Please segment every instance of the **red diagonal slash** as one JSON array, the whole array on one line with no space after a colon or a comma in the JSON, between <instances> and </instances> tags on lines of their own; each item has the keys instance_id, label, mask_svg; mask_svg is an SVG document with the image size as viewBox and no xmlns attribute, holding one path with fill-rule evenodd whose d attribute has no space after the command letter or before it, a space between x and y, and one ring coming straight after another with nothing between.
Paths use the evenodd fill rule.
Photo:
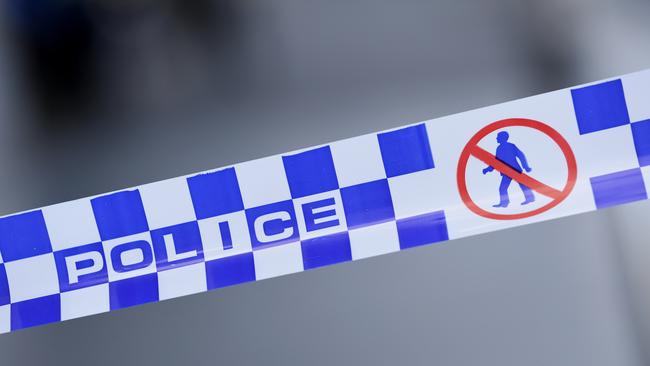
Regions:
<instances>
[{"instance_id":1,"label":"red diagonal slash","mask_svg":"<svg viewBox=\"0 0 650 366\"><path fill-rule=\"evenodd\" d=\"M558 199L562 197L562 192L539 181L524 173L521 173L515 170L506 164L497 159L494 155L476 145L470 147L470 154L500 172L506 175L519 183L524 185L537 192L553 199Z\"/></svg>"}]
</instances>

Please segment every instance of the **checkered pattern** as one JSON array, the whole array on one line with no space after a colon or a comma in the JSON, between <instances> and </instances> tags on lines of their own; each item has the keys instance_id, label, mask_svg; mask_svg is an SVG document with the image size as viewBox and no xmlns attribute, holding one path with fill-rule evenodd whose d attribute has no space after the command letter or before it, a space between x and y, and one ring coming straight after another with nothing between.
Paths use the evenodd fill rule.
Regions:
<instances>
[{"instance_id":1,"label":"checkered pattern","mask_svg":"<svg viewBox=\"0 0 650 366\"><path fill-rule=\"evenodd\" d=\"M219 170L169 180L115 193L70 202L0 219L0 252L5 260L0 266L0 323L3 331L18 329L132 306L301 271L447 239L444 216L437 212L434 220L397 220L389 182L399 176L434 169L425 124L414 126L285 155L262 159ZM382 236L369 229L373 224L381 228Z\"/></svg>"},{"instance_id":2,"label":"checkered pattern","mask_svg":"<svg viewBox=\"0 0 650 366\"><path fill-rule=\"evenodd\" d=\"M581 134L600 134L604 136L619 136L620 143L633 148L636 155L636 161L628 165L628 169L618 170L611 170L605 173L590 177L590 181L596 206L600 209L636 201L648 199L648 194L645 186L650 187L650 180L643 178L649 176L650 162L650 106L648 102L648 93L650 86L650 72L644 72L605 82L598 83L571 90L574 107L578 125ZM610 141L604 144L601 148L606 149ZM633 155L627 152L628 157Z\"/></svg>"},{"instance_id":3,"label":"checkered pattern","mask_svg":"<svg viewBox=\"0 0 650 366\"><path fill-rule=\"evenodd\" d=\"M650 71L617 79L374 134L367 135L284 155L274 156L204 173L176 178L114 193L72 201L0 219L0 333L14 330L109 311L373 256L501 228L648 198L646 188L650 181L650 104L646 102L650 86ZM576 198L544 216L510 223L500 223L477 217L463 206L457 191L455 170L460 150L477 129L500 118L524 116L544 120L562 132L576 150L580 172Z\"/></svg>"}]
</instances>

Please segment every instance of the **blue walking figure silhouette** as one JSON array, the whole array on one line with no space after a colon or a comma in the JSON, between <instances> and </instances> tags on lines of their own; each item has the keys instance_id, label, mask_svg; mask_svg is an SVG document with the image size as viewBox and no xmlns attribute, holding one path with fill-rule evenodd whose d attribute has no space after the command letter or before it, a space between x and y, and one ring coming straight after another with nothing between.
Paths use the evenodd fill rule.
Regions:
<instances>
[{"instance_id":1,"label":"blue walking figure silhouette","mask_svg":"<svg viewBox=\"0 0 650 366\"><path fill-rule=\"evenodd\" d=\"M497 134L497 141L499 145L496 150L496 158L521 174L522 169L529 173L532 170L529 166L524 154L515 144L508 142L509 136L508 132L502 131ZM501 172L501 182L499 186L500 202L492 207L507 207L510 202L508 191L512 178ZM535 198L531 189L520 182L519 185L524 195L525 199L521 204L524 205L534 202ZM488 166L481 171L486 174L494 170L494 167Z\"/></svg>"}]
</instances>

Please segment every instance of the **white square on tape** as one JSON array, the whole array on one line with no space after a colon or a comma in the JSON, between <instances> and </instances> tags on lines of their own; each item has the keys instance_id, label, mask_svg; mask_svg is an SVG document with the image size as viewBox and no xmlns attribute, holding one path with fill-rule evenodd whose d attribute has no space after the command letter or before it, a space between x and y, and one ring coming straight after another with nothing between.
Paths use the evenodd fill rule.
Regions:
<instances>
[{"instance_id":1,"label":"white square on tape","mask_svg":"<svg viewBox=\"0 0 650 366\"><path fill-rule=\"evenodd\" d=\"M159 299L163 300L188 295L197 293L207 291L206 273L204 262L195 264L158 272L159 294Z\"/></svg>"},{"instance_id":2,"label":"white square on tape","mask_svg":"<svg viewBox=\"0 0 650 366\"><path fill-rule=\"evenodd\" d=\"M617 172L639 167L630 124L622 126L605 130L582 135L574 140L572 145L578 165L579 179L588 179L597 176Z\"/></svg>"},{"instance_id":3,"label":"white square on tape","mask_svg":"<svg viewBox=\"0 0 650 366\"><path fill-rule=\"evenodd\" d=\"M650 119L650 104L648 96L648 92L650 92L650 71L644 71L624 76L622 79L623 86L628 112L631 122L638 122Z\"/></svg>"},{"instance_id":4,"label":"white square on tape","mask_svg":"<svg viewBox=\"0 0 650 366\"><path fill-rule=\"evenodd\" d=\"M349 235L353 260L399 251L400 249L399 240L395 220L377 225L369 226L358 229L350 230Z\"/></svg>"},{"instance_id":5,"label":"white square on tape","mask_svg":"<svg viewBox=\"0 0 650 366\"><path fill-rule=\"evenodd\" d=\"M63 203L46 207L42 209L43 214L53 250L55 251L92 243L100 242L100 238L91 204L89 199L86 198Z\"/></svg>"},{"instance_id":6,"label":"white square on tape","mask_svg":"<svg viewBox=\"0 0 650 366\"><path fill-rule=\"evenodd\" d=\"M186 179L184 178L175 178L163 181L145 185L139 188L140 193L148 224L151 230L175 225L196 220L194 209Z\"/></svg>"},{"instance_id":7,"label":"white square on tape","mask_svg":"<svg viewBox=\"0 0 650 366\"><path fill-rule=\"evenodd\" d=\"M452 197L457 197L457 194L450 191L456 188L444 183L439 178L439 172L434 169L431 169L405 175L389 178L388 180L396 218L398 219L415 216L436 211L442 209L447 201Z\"/></svg>"},{"instance_id":8,"label":"white square on tape","mask_svg":"<svg viewBox=\"0 0 650 366\"><path fill-rule=\"evenodd\" d=\"M89 287L67 292L61 293L61 320L67 320L87 316L110 311L109 288L109 284L100 284L100 285Z\"/></svg>"},{"instance_id":9,"label":"white square on tape","mask_svg":"<svg viewBox=\"0 0 650 366\"><path fill-rule=\"evenodd\" d=\"M235 169L244 205L247 208L255 207L286 200L291 199L291 196L281 156L273 156L243 163L236 165Z\"/></svg>"},{"instance_id":10,"label":"white square on tape","mask_svg":"<svg viewBox=\"0 0 650 366\"><path fill-rule=\"evenodd\" d=\"M258 250L254 252L254 258L256 277L258 280L268 278L299 272L304 270L303 265L301 243L298 241L290 243L276 246L264 249Z\"/></svg>"},{"instance_id":11,"label":"white square on tape","mask_svg":"<svg viewBox=\"0 0 650 366\"><path fill-rule=\"evenodd\" d=\"M340 188L386 178L386 174L384 168L381 154L376 134L371 134L332 143L330 146Z\"/></svg>"},{"instance_id":12,"label":"white square on tape","mask_svg":"<svg viewBox=\"0 0 650 366\"><path fill-rule=\"evenodd\" d=\"M57 271L53 254L49 253L43 255L32 257L10 262L4 264L6 269L12 304L13 303L59 293L59 285Z\"/></svg>"},{"instance_id":13,"label":"white square on tape","mask_svg":"<svg viewBox=\"0 0 650 366\"><path fill-rule=\"evenodd\" d=\"M252 251L250 236L244 210L243 211L233 213L209 218L198 221L202 244L203 244L204 256L206 261L231 256L237 254L247 253ZM223 231L224 229L228 230L230 235L230 241L228 244L225 239L228 236ZM223 226L227 224L227 229Z\"/></svg>"}]
</instances>

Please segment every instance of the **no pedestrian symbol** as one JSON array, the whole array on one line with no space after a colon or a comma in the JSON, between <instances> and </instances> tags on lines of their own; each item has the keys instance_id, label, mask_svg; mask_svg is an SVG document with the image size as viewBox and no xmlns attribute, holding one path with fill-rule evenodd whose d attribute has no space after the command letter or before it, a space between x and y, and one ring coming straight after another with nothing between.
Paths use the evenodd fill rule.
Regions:
<instances>
[{"instance_id":1,"label":"no pedestrian symbol","mask_svg":"<svg viewBox=\"0 0 650 366\"><path fill-rule=\"evenodd\" d=\"M498 121L490 124L477 132L467 143L460 156L457 171L457 182L460 195L464 203L472 212L487 218L499 220L509 220L520 219L534 216L551 209L559 204L568 197L575 185L577 177L577 165L575 157L569 144L560 133L548 125L535 120L519 118L513 118ZM561 152L566 162L566 166L557 169L567 169L567 178L563 187L555 187L545 184L543 177L534 178L531 174L526 174L531 170L522 151L514 144L507 141L509 136L506 132L499 132L497 139L500 144L495 155L482 148L478 145L485 137L494 132L509 127L523 127L533 129L542 133L551 139L557 146ZM499 188L501 201L494 206L495 210L487 210L479 206L472 198L468 190L466 175L469 159L474 158L484 163L488 167L483 170L484 175L494 170L501 174L502 178ZM534 202L534 192L547 197L552 200L540 207L533 208L529 211L514 213L502 213L504 208L508 206L509 200L507 191L511 181L520 187L525 197L524 205Z\"/></svg>"}]
</instances>

